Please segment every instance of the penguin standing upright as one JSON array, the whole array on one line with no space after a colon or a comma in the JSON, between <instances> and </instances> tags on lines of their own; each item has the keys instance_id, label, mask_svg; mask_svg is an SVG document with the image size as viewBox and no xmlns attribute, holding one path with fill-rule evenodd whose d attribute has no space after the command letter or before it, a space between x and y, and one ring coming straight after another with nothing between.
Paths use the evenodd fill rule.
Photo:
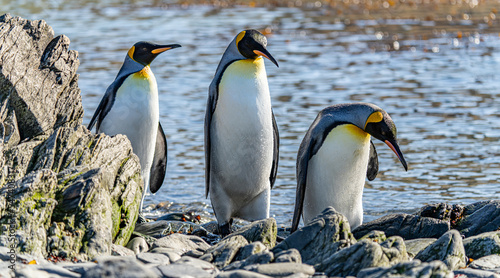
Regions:
<instances>
[{"instance_id":1,"label":"penguin standing upright","mask_svg":"<svg viewBox=\"0 0 500 278\"><path fill-rule=\"evenodd\" d=\"M378 170L378 160L375 148L369 137L372 136L386 143L398 157L406 171L408 166L398 145L396 127L390 116L383 110L375 105L367 103L350 103L330 106L322 110L318 115L307 132L299 148L297 159L297 187L295 207L292 226L292 232L296 230L302 214L305 225L323 211L326 207L331 206L337 211L346 216L352 228L359 226L362 222L363 214L362 197L366 175L370 181L376 177Z\"/></svg>"},{"instance_id":2,"label":"penguin standing upright","mask_svg":"<svg viewBox=\"0 0 500 278\"><path fill-rule=\"evenodd\" d=\"M266 37L256 30L246 30L239 33L228 46L218 66L213 80L210 85L205 120L206 197L210 191L211 203L216 216L221 234L226 235L231 232L232 217L236 217L251 221L262 219L269 217L270 191L275 181L278 163L278 152L279 140L278 129L272 109L267 77L263 57L267 58L277 66L279 65L266 48L267 42Z\"/></svg>"},{"instance_id":3,"label":"penguin standing upright","mask_svg":"<svg viewBox=\"0 0 500 278\"><path fill-rule=\"evenodd\" d=\"M96 125L96 130L111 136L118 134L125 134L131 142L134 153L139 157L144 185L144 189L139 210L141 213L144 199L148 186L153 194L161 187L166 173L167 155L167 142L161 125L159 121L159 110L158 93L156 80L150 68L150 64L159 54L171 49L181 47L179 44L161 45L148 42L138 42L131 47L126 56L123 64L114 81L107 89L88 126L89 131Z\"/></svg>"}]
</instances>

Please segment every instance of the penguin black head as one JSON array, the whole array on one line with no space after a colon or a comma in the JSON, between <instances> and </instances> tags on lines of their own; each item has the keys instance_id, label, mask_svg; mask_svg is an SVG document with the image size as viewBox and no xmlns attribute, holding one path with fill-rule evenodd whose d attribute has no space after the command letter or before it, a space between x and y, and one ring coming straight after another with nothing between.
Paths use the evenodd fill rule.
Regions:
<instances>
[{"instance_id":1,"label":"penguin black head","mask_svg":"<svg viewBox=\"0 0 500 278\"><path fill-rule=\"evenodd\" d=\"M128 56L135 61L145 66L150 65L153 60L161 53L171 49L181 47L179 44L161 45L149 42L141 41L133 45L128 52Z\"/></svg>"},{"instance_id":2,"label":"penguin black head","mask_svg":"<svg viewBox=\"0 0 500 278\"><path fill-rule=\"evenodd\" d=\"M267 40L265 36L261 33L256 30L251 29L240 32L236 38L236 45L238 50L243 57L250 59L255 59L262 56L268 59L278 67L279 67L277 62L268 51L266 48L267 44Z\"/></svg>"},{"instance_id":3,"label":"penguin black head","mask_svg":"<svg viewBox=\"0 0 500 278\"><path fill-rule=\"evenodd\" d=\"M376 138L384 142L397 156L405 169L405 170L409 170L407 164L397 142L397 132L396 127L394 123L388 113L382 110L372 112L366 121L364 130L371 135Z\"/></svg>"}]
</instances>

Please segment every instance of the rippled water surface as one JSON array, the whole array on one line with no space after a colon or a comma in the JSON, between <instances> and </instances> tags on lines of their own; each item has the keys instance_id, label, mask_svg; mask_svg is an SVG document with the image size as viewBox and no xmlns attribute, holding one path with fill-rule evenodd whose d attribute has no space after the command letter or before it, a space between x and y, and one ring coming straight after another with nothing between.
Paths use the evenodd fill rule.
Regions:
<instances>
[{"instance_id":1,"label":"rippled water surface","mask_svg":"<svg viewBox=\"0 0 500 278\"><path fill-rule=\"evenodd\" d=\"M290 225L295 198L295 158L300 141L317 113L326 106L336 103L362 101L375 103L390 113L398 128L401 148L409 164L409 171L405 172L395 156L382 142L376 142L381 170L376 180L366 184L364 195L365 221L392 212L411 212L425 204L442 201L465 204L484 199L498 198L500 191L500 52L499 23L494 10L479 21L468 20L468 15L455 12L443 22L431 17L406 16L406 20L395 15L389 20L358 18L351 19L325 8L270 7L217 9L211 6L174 7L136 2L122 5L89 1L79 2L52 1L47 4L29 1L2 2L1 11L31 19L44 19L52 26L56 34L66 34L71 40L71 48L78 51L81 64L79 68L81 90L85 112L84 123L88 123L106 88L113 81L128 48L138 40L148 40L160 43L179 43L183 46L158 57L151 66L159 84L161 121L168 139L169 156L167 177L160 192L146 197L146 204L155 204L164 201L172 202L175 209L191 208L210 211L209 200L204 197L203 121L208 87L224 49L241 29L254 28L267 32L268 49L279 62L279 69L266 60L273 106L280 132L281 141L278 177L272 193L271 213L281 224ZM473 8L466 10L473 15Z\"/></svg>"}]
</instances>

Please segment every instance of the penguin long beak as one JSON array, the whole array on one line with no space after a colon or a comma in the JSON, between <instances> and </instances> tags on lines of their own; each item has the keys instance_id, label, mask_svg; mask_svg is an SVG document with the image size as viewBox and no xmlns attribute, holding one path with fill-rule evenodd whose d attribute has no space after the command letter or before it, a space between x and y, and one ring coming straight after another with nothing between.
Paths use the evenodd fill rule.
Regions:
<instances>
[{"instance_id":1,"label":"penguin long beak","mask_svg":"<svg viewBox=\"0 0 500 278\"><path fill-rule=\"evenodd\" d=\"M279 68L279 66L277 62L274 58L267 50L268 49L263 48L259 50L253 50L253 52L257 55L262 56L268 59L273 63Z\"/></svg>"},{"instance_id":2,"label":"penguin long beak","mask_svg":"<svg viewBox=\"0 0 500 278\"><path fill-rule=\"evenodd\" d=\"M172 44L170 45L161 45L151 51L152 54L159 54L168 50L181 47L181 45L177 44Z\"/></svg>"},{"instance_id":3,"label":"penguin long beak","mask_svg":"<svg viewBox=\"0 0 500 278\"><path fill-rule=\"evenodd\" d=\"M392 142L388 140L385 140L384 143L395 153L405 169L406 172L408 169L408 167L403 155L398 145L395 141Z\"/></svg>"}]
</instances>

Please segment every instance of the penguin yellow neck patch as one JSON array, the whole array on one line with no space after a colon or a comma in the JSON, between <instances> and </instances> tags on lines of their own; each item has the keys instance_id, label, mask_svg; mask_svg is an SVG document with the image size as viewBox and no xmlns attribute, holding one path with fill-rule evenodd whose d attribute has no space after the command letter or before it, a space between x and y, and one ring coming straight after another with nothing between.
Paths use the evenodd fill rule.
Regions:
<instances>
[{"instance_id":1,"label":"penguin yellow neck patch","mask_svg":"<svg viewBox=\"0 0 500 278\"><path fill-rule=\"evenodd\" d=\"M366 132L361 129L355 125L351 124L344 124L346 125L341 125L340 128L343 129L350 134L357 137L364 138L362 139L370 138L370 135Z\"/></svg>"},{"instance_id":2,"label":"penguin yellow neck patch","mask_svg":"<svg viewBox=\"0 0 500 278\"><path fill-rule=\"evenodd\" d=\"M245 76L249 78L255 78L255 76L261 73L265 68L264 62L262 57L259 57L255 59L249 59L239 60L232 63L226 70L228 72L241 76Z\"/></svg>"},{"instance_id":3,"label":"penguin yellow neck patch","mask_svg":"<svg viewBox=\"0 0 500 278\"><path fill-rule=\"evenodd\" d=\"M151 77L152 73L152 72L149 66L147 66L142 69L142 70L137 72L134 74L134 78L149 79Z\"/></svg>"},{"instance_id":4,"label":"penguin yellow neck patch","mask_svg":"<svg viewBox=\"0 0 500 278\"><path fill-rule=\"evenodd\" d=\"M378 111L371 114L366 121L365 126L366 129L367 124L372 123L377 123L382 121L383 119L383 114L379 111Z\"/></svg>"}]
</instances>

